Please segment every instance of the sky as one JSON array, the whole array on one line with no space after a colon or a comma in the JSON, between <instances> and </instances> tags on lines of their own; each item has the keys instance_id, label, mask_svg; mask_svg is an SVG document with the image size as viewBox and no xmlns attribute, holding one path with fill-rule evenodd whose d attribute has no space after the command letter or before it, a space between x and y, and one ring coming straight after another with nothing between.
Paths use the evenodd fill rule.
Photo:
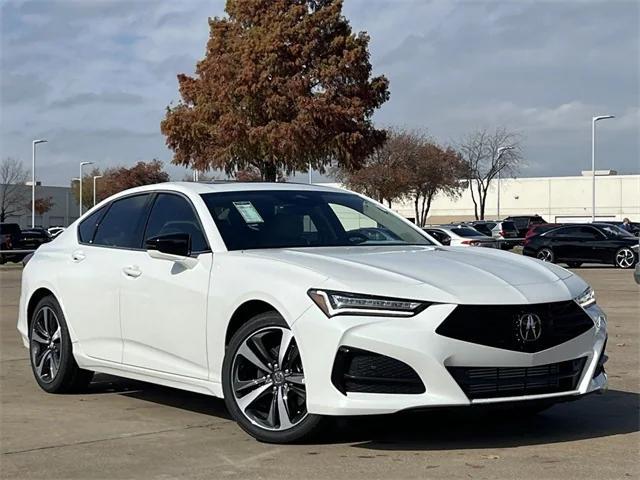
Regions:
<instances>
[{"instance_id":1,"label":"sky","mask_svg":"<svg viewBox=\"0 0 640 480\"><path fill-rule=\"evenodd\" d=\"M598 123L597 148L598 168L611 168L623 173L640 173L640 1L539 0L535 1L344 0L344 13L355 31L368 31L374 74L385 74L390 80L390 100L373 116L377 125L424 129L440 143L454 145L473 129L504 127L522 134L525 162L518 176L578 175L591 166L591 117L611 113L617 118ZM45 138L50 142L38 146L37 177L45 185L68 185L82 161L92 161L101 168L157 158L164 161L173 179L183 179L186 169L169 165L173 154L166 147L159 126L167 105L179 99L176 74L193 72L197 61L202 58L209 33L206 18L225 15L223 0L0 0L0 157L17 157L30 169L32 139Z\"/></svg>"}]
</instances>

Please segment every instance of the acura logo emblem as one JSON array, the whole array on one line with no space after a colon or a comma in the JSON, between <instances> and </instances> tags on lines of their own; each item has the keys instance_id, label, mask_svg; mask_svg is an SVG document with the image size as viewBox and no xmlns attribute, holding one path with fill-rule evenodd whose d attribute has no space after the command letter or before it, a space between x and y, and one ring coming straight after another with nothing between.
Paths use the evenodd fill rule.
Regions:
<instances>
[{"instance_id":1,"label":"acura logo emblem","mask_svg":"<svg viewBox=\"0 0 640 480\"><path fill-rule=\"evenodd\" d=\"M532 342L536 341L540 338L542 331L542 321L538 315L531 313L527 313L520 316L517 321L517 329L520 339L525 342Z\"/></svg>"}]
</instances>

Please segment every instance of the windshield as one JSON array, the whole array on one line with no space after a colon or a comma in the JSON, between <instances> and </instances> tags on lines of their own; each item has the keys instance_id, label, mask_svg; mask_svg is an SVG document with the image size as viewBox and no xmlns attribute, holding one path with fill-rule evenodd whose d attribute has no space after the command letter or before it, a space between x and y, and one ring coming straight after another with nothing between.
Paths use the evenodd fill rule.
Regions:
<instances>
[{"instance_id":1,"label":"windshield","mask_svg":"<svg viewBox=\"0 0 640 480\"><path fill-rule=\"evenodd\" d=\"M229 250L272 248L379 245L432 245L429 239L391 212L357 195L352 194L315 191L273 190L240 191L202 194L203 198Z\"/></svg>"}]
</instances>

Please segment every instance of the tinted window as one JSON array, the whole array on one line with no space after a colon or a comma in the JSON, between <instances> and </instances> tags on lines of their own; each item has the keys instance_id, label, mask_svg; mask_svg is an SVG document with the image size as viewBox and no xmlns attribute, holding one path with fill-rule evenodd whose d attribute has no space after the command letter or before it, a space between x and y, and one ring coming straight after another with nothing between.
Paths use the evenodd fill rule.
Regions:
<instances>
[{"instance_id":1,"label":"tinted window","mask_svg":"<svg viewBox=\"0 0 640 480\"><path fill-rule=\"evenodd\" d=\"M455 228L451 228L451 231L457 235L463 237L474 237L485 236L480 232L478 231L473 228L463 227L457 227Z\"/></svg>"},{"instance_id":2,"label":"tinted window","mask_svg":"<svg viewBox=\"0 0 640 480\"><path fill-rule=\"evenodd\" d=\"M429 239L413 228L392 212L355 194L302 190L263 190L211 193L202 196L229 250L318 246L351 246L379 244L411 244L430 245ZM357 231L363 228L378 228L388 230L397 240L376 241Z\"/></svg>"},{"instance_id":3,"label":"tinted window","mask_svg":"<svg viewBox=\"0 0 640 480\"><path fill-rule=\"evenodd\" d=\"M515 232L516 230L515 224L513 222L509 221L506 221L501 223L501 229L502 231L506 231Z\"/></svg>"},{"instance_id":4,"label":"tinted window","mask_svg":"<svg viewBox=\"0 0 640 480\"><path fill-rule=\"evenodd\" d=\"M148 210L148 204L149 194L128 197L113 202L103 218L99 223L94 238L93 244L98 245L128 248L141 248L142 240L142 236Z\"/></svg>"},{"instance_id":5,"label":"tinted window","mask_svg":"<svg viewBox=\"0 0 640 480\"><path fill-rule=\"evenodd\" d=\"M193 252L199 252L208 250L208 246L203 233L198 219L189 201L179 195L162 193L157 196L152 208L147 225L145 236L145 241L150 238L160 235L175 233L188 233L191 237L191 248Z\"/></svg>"},{"instance_id":6,"label":"tinted window","mask_svg":"<svg viewBox=\"0 0 640 480\"><path fill-rule=\"evenodd\" d=\"M445 245L451 244L450 243L450 238L447 234L440 230L428 229L427 232L428 233L441 243Z\"/></svg>"},{"instance_id":7,"label":"tinted window","mask_svg":"<svg viewBox=\"0 0 640 480\"><path fill-rule=\"evenodd\" d=\"M561 228L550 233L548 236L556 237L561 238L568 238L568 237L587 240L590 239L602 238L601 234L591 227L579 226L574 226L570 227Z\"/></svg>"},{"instance_id":8,"label":"tinted window","mask_svg":"<svg viewBox=\"0 0 640 480\"><path fill-rule=\"evenodd\" d=\"M495 225L496 224L492 224L488 223L490 224L474 224L473 227L474 228L485 235L490 236L492 235L492 229Z\"/></svg>"},{"instance_id":9,"label":"tinted window","mask_svg":"<svg viewBox=\"0 0 640 480\"><path fill-rule=\"evenodd\" d=\"M635 236L631 233L629 231L625 230L620 227L616 225L610 225L612 226L607 225L600 228L605 234L605 235L610 238L629 237L634 238Z\"/></svg>"},{"instance_id":10,"label":"tinted window","mask_svg":"<svg viewBox=\"0 0 640 480\"><path fill-rule=\"evenodd\" d=\"M106 205L92 213L85 219L79 224L78 231L78 235L80 242L87 243L92 243L96 227L102 217L106 211L109 205Z\"/></svg>"},{"instance_id":11,"label":"tinted window","mask_svg":"<svg viewBox=\"0 0 640 480\"><path fill-rule=\"evenodd\" d=\"M529 218L527 217L516 217L512 219L512 221L517 229L523 229L529 226Z\"/></svg>"}]
</instances>

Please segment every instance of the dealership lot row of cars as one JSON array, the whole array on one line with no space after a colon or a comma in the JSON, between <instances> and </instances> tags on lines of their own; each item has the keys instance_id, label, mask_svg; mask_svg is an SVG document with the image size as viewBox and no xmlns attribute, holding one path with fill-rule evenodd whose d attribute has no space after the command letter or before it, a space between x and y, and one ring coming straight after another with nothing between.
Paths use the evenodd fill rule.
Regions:
<instances>
[{"instance_id":1,"label":"dealership lot row of cars","mask_svg":"<svg viewBox=\"0 0 640 480\"><path fill-rule=\"evenodd\" d=\"M541 221L532 222L525 232L523 228L517 229L514 222L510 220L491 222L473 222L466 224L428 226L424 230L444 245L459 246L475 246L495 248L510 249L517 245L523 245L523 255L534 257L540 260L555 263L563 263L574 268L586 263L597 263L611 265L625 269L632 268L638 261L639 249L638 228L632 224L632 231L627 230L613 223L605 222L578 224L550 224L538 217Z\"/></svg>"}]
</instances>

